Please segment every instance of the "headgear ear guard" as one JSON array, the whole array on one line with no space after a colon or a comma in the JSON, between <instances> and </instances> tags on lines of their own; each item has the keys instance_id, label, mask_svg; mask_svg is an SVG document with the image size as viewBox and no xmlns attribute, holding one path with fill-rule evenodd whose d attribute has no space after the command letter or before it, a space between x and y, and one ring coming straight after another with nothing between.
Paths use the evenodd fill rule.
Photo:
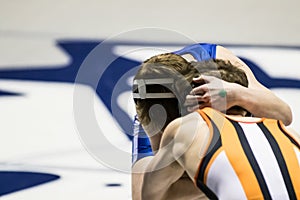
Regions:
<instances>
[{"instance_id":1,"label":"headgear ear guard","mask_svg":"<svg viewBox=\"0 0 300 200\"><path fill-rule=\"evenodd\" d=\"M182 87L181 89L179 89L178 84L182 86L183 83L176 79L170 78L158 78L156 79L138 79L134 80L133 87L133 96L135 103L138 99L142 100L149 99L175 99L178 103L178 111L180 116L184 115L188 113L185 106L184 107L185 97L188 93L185 93L191 88L190 84L189 87L184 89L186 91L182 91ZM148 87L158 85L162 88L166 88L168 89L162 92L149 92L147 89L147 85Z\"/></svg>"}]
</instances>

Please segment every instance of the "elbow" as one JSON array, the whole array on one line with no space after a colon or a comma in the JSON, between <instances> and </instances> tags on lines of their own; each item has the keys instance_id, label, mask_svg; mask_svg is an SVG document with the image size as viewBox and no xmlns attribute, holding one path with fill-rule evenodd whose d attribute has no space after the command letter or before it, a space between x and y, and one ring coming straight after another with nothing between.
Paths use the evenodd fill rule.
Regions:
<instances>
[{"instance_id":1,"label":"elbow","mask_svg":"<svg viewBox=\"0 0 300 200\"><path fill-rule=\"evenodd\" d=\"M281 114L282 118L281 120L285 126L287 126L291 124L293 119L292 113L291 109L289 105L286 105L284 110L284 114Z\"/></svg>"},{"instance_id":2,"label":"elbow","mask_svg":"<svg viewBox=\"0 0 300 200\"><path fill-rule=\"evenodd\" d=\"M284 120L283 119L283 123L287 126L291 124L293 119L292 112L289 106L288 109L289 113L288 111L287 113Z\"/></svg>"}]
</instances>

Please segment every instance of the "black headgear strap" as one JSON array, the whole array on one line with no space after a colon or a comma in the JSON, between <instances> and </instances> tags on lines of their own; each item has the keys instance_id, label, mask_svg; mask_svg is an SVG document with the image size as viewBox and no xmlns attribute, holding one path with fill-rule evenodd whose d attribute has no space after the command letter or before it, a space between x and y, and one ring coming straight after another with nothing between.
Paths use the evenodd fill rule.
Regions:
<instances>
[{"instance_id":1,"label":"black headgear strap","mask_svg":"<svg viewBox=\"0 0 300 200\"><path fill-rule=\"evenodd\" d=\"M138 92L134 92L133 94L133 98L136 99L147 99L166 98L176 98L176 97L172 92L158 93L147 93L146 85L151 85L158 84L166 87L170 89L171 91L174 90L174 79L168 78L161 78L157 79L138 79L134 80L133 85L133 86L137 86L138 90ZM171 85L173 87L171 88L167 87L167 85Z\"/></svg>"}]
</instances>

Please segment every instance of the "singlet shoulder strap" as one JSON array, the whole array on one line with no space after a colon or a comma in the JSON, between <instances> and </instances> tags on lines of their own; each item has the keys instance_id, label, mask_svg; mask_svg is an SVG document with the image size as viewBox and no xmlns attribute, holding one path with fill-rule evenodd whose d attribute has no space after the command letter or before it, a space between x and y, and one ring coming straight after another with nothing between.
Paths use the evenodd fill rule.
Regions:
<instances>
[{"instance_id":1,"label":"singlet shoulder strap","mask_svg":"<svg viewBox=\"0 0 300 200\"><path fill-rule=\"evenodd\" d=\"M225 122L226 118L224 114L214 109L209 107L206 107L200 110L198 110L198 113L202 116L205 121L209 120L208 121L210 122L212 119L213 121L218 128L221 129L222 126Z\"/></svg>"},{"instance_id":2,"label":"singlet shoulder strap","mask_svg":"<svg viewBox=\"0 0 300 200\"><path fill-rule=\"evenodd\" d=\"M200 110L200 109L197 111L206 122L209 128L210 134L208 145L206 148L205 155L201 161L199 165L198 173L194 177L196 185L206 194L208 198L213 199L217 199L217 196L208 188L206 184L207 170L209 167L210 162L214 155L221 146L222 146L219 129L214 122L214 120L212 120L212 115L213 117L214 110L210 108L205 108Z\"/></svg>"}]
</instances>

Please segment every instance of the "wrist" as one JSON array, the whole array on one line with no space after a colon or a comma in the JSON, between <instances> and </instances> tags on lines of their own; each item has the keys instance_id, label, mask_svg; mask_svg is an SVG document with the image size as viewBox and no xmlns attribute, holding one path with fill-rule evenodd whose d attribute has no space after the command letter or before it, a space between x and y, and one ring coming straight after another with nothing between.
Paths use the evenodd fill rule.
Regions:
<instances>
[{"instance_id":1,"label":"wrist","mask_svg":"<svg viewBox=\"0 0 300 200\"><path fill-rule=\"evenodd\" d=\"M226 89L227 95L227 107L229 108L235 106L242 106L244 101L246 101L245 95L244 94L246 89L248 89L244 87L235 83L230 83L231 85L232 86Z\"/></svg>"},{"instance_id":2,"label":"wrist","mask_svg":"<svg viewBox=\"0 0 300 200\"><path fill-rule=\"evenodd\" d=\"M252 113L253 109L257 109L255 108L258 103L256 100L254 95L252 94L255 94L255 90L254 92L253 89L246 88L246 87L241 86L236 89L235 90L235 95L234 99L235 105L243 108L246 110L247 110Z\"/></svg>"}]
</instances>

